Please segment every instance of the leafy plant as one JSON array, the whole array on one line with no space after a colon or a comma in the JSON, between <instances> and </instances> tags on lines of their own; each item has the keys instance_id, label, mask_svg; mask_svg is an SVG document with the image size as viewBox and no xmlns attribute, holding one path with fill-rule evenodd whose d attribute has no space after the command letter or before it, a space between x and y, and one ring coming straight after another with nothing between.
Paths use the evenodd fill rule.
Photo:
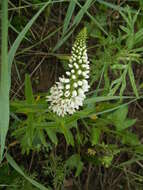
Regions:
<instances>
[{"instance_id":1,"label":"leafy plant","mask_svg":"<svg viewBox=\"0 0 143 190\"><path fill-rule=\"evenodd\" d=\"M51 176L53 180L52 184L53 184L54 189L60 190L63 185L65 178L68 173L66 170L64 161L61 159L62 158L57 156L55 157L52 153L49 158L49 155L46 161L46 163L43 168L44 174L47 178L47 176Z\"/></svg>"},{"instance_id":2,"label":"leafy plant","mask_svg":"<svg viewBox=\"0 0 143 190\"><path fill-rule=\"evenodd\" d=\"M33 0L20 0L15 4L13 0L1 2L2 8L1 14L2 24L1 30L2 47L0 85L0 145L1 161L5 155L5 159L0 166L0 188L8 190L26 189L33 190L37 189L46 190L76 189L75 185L80 189L84 188L87 190L94 187L98 189L142 189L143 185L142 160L143 156L142 133L142 68L142 53L143 49L142 45L143 39L142 5L141 1L127 1L109 2L105 0L69 1L61 0L57 1ZM74 31L78 30L86 25L88 37L88 52L90 63L90 76L89 80L90 88L90 92L86 93L86 98L81 109L70 115L67 114L61 117L52 112L49 108L45 96L50 95L46 91L63 72L62 69L69 69L67 76L71 74L70 70L67 63L70 58L67 53L71 48L71 43L75 37ZM48 87L44 88L46 93L37 92L37 87L35 88L33 81L42 76L43 68L45 73L50 76L47 80L43 79L43 83L48 83ZM10 30L8 35L8 26L18 34L16 39L12 45L11 43L14 37ZM29 35L26 35L32 25L31 35L35 38L32 42L29 38ZM33 12L40 9L29 21L29 10ZM11 80L11 66L14 61L14 66L12 69L12 81L13 85L10 92ZM77 59L73 63L76 68L73 72L78 72ZM9 124L10 128L7 137L7 148L5 145L5 140ZM12 97L10 104L10 114L9 111L9 90ZM49 72L46 73L45 65L48 66ZM76 52L79 45L76 46L74 54L77 56ZM60 62L54 65L58 58ZM23 43L21 47L19 46L23 39ZM8 25L8 14L10 22ZM23 169L28 167L29 171ZM77 91L77 84L74 85ZM22 10L25 14L20 14ZM80 56L83 52L78 52Z\"/></svg>"},{"instance_id":3,"label":"leafy plant","mask_svg":"<svg viewBox=\"0 0 143 190\"><path fill-rule=\"evenodd\" d=\"M24 153L27 152L28 154L31 149L37 150L35 149L40 150L40 148L43 144L46 148L47 144L45 135L45 131L46 132L50 140L56 145L57 145L58 141L56 134L58 133L62 133L65 137L67 143L72 145L73 146L74 145L74 141L73 136L71 132L71 128L76 127L76 122L77 118L70 118L68 115L66 119L61 118L47 110L47 104L45 100L45 98L40 99L37 101L34 97L31 84L30 79L28 75L26 75L25 84L25 94L26 100L22 102L23 101L15 101L11 103L11 111L12 109L14 113L20 113L25 115L27 117L21 122L20 120L18 125L20 126L15 130L14 129L13 135L19 140L20 140L22 148L22 152Z\"/></svg>"}]
</instances>

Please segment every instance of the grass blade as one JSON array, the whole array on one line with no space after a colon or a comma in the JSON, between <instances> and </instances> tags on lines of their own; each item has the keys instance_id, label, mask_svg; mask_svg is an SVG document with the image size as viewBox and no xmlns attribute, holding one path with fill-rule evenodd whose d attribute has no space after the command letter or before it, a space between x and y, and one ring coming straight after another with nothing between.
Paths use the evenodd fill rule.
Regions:
<instances>
[{"instance_id":1,"label":"grass blade","mask_svg":"<svg viewBox=\"0 0 143 190\"><path fill-rule=\"evenodd\" d=\"M8 0L6 0L1 2L2 4L2 13L1 17L2 21L2 39L1 54L2 52L1 59L1 67L0 86L0 147L1 145L0 154L0 162L2 161L5 144L6 135L8 130L9 122L9 86L8 75L9 77L8 68L8 56L7 58L8 50L8 12Z\"/></svg>"},{"instance_id":2,"label":"grass blade","mask_svg":"<svg viewBox=\"0 0 143 190\"><path fill-rule=\"evenodd\" d=\"M87 0L84 5L83 5L78 13L75 18L73 22L73 25L78 25L86 12L89 8L91 5L93 1L94 0Z\"/></svg>"},{"instance_id":3,"label":"grass blade","mask_svg":"<svg viewBox=\"0 0 143 190\"><path fill-rule=\"evenodd\" d=\"M122 11L126 12L127 11L126 8L122 7L121 5L117 5L103 0L95 0L99 3L105 5L105 6L117 11ZM134 9L132 9L131 11L132 13L136 13L138 12Z\"/></svg>"},{"instance_id":4,"label":"grass blade","mask_svg":"<svg viewBox=\"0 0 143 190\"><path fill-rule=\"evenodd\" d=\"M63 30L63 34L62 35L64 36L69 25L69 23L71 19L73 13L75 9L76 3L75 1L70 1L70 2L67 12L64 22Z\"/></svg>"},{"instance_id":5,"label":"grass blade","mask_svg":"<svg viewBox=\"0 0 143 190\"><path fill-rule=\"evenodd\" d=\"M125 99L132 99L136 97L132 96L98 96L100 97L95 97L87 98L84 102L84 104L88 104L100 102L104 101L117 100L122 99L120 98Z\"/></svg>"}]
</instances>

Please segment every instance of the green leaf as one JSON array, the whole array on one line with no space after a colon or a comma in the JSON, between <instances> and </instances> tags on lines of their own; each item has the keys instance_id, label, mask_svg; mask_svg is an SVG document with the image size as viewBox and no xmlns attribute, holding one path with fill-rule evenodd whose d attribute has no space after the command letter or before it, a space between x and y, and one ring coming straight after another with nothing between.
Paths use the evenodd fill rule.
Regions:
<instances>
[{"instance_id":1,"label":"green leaf","mask_svg":"<svg viewBox=\"0 0 143 190\"><path fill-rule=\"evenodd\" d=\"M124 122L124 129L128 128L132 126L136 123L136 119L126 119Z\"/></svg>"},{"instance_id":2,"label":"green leaf","mask_svg":"<svg viewBox=\"0 0 143 190\"><path fill-rule=\"evenodd\" d=\"M95 0L99 3L105 5L105 6L114 10L122 12L121 11L127 12L127 8L122 7L119 5L113 4L115 3L110 3L110 1L100 0ZM131 9L131 12L136 13L137 11L135 9Z\"/></svg>"},{"instance_id":3,"label":"green leaf","mask_svg":"<svg viewBox=\"0 0 143 190\"><path fill-rule=\"evenodd\" d=\"M126 131L126 132L122 134L122 142L123 144L127 144L133 146L139 145L140 143L140 142L137 135L132 133L128 131Z\"/></svg>"},{"instance_id":4,"label":"green leaf","mask_svg":"<svg viewBox=\"0 0 143 190\"><path fill-rule=\"evenodd\" d=\"M41 190L53 190L49 187L47 188L42 185L25 174L22 170L17 164L14 160L10 155L10 154L7 153L6 156L6 158L9 164L21 175L32 184L36 187Z\"/></svg>"},{"instance_id":5,"label":"green leaf","mask_svg":"<svg viewBox=\"0 0 143 190\"><path fill-rule=\"evenodd\" d=\"M67 29L69 25L69 23L71 19L73 13L75 9L76 3L75 1L70 1L70 2L66 15L64 22L63 30L63 34L62 34L64 37L64 33L65 35Z\"/></svg>"},{"instance_id":6,"label":"green leaf","mask_svg":"<svg viewBox=\"0 0 143 190\"><path fill-rule=\"evenodd\" d=\"M78 25L79 24L81 20L84 15L84 14L88 9L91 5L91 2L92 4L93 0L86 0L85 4L81 7L79 11L75 17L74 22L73 20L73 25Z\"/></svg>"},{"instance_id":7,"label":"green leaf","mask_svg":"<svg viewBox=\"0 0 143 190\"><path fill-rule=\"evenodd\" d=\"M131 99L135 97L131 96L101 96L99 97L95 97L87 98L84 102L84 104L89 104L99 102L108 101L113 100L117 100L122 98L123 99Z\"/></svg>"},{"instance_id":8,"label":"green leaf","mask_svg":"<svg viewBox=\"0 0 143 190\"><path fill-rule=\"evenodd\" d=\"M3 157L3 151L4 153L6 135L8 130L9 122L9 92L10 88L9 84L8 61L8 0L6 0L1 2L2 4L2 12L1 17L2 23L1 32L2 30L1 40L2 44L1 45L1 58L0 77L0 162L2 161Z\"/></svg>"},{"instance_id":9,"label":"green leaf","mask_svg":"<svg viewBox=\"0 0 143 190\"><path fill-rule=\"evenodd\" d=\"M31 102L31 104L34 103L34 98L32 88L30 77L27 73L25 76L25 94L26 102L30 104Z\"/></svg>"},{"instance_id":10,"label":"green leaf","mask_svg":"<svg viewBox=\"0 0 143 190\"><path fill-rule=\"evenodd\" d=\"M122 107L114 112L108 116L108 118L115 127L117 131L121 131L127 129L127 128L132 126L136 121L135 119L127 119L128 109L128 108L129 107L125 106L123 107Z\"/></svg>"},{"instance_id":11,"label":"green leaf","mask_svg":"<svg viewBox=\"0 0 143 190\"><path fill-rule=\"evenodd\" d=\"M52 129L48 128L46 129L45 129L51 141L56 145L58 144L58 139L56 135L56 132Z\"/></svg>"},{"instance_id":12,"label":"green leaf","mask_svg":"<svg viewBox=\"0 0 143 190\"><path fill-rule=\"evenodd\" d=\"M59 128L61 132L62 133L63 133L65 138L68 145L70 145L74 146L74 139L72 133L68 127L69 126L66 126L63 122L59 127Z\"/></svg>"},{"instance_id":13,"label":"green leaf","mask_svg":"<svg viewBox=\"0 0 143 190\"><path fill-rule=\"evenodd\" d=\"M113 122L114 120L116 123L120 123L124 121L126 119L128 111L128 107L126 106L123 107L115 111L112 115Z\"/></svg>"},{"instance_id":14,"label":"green leaf","mask_svg":"<svg viewBox=\"0 0 143 190\"><path fill-rule=\"evenodd\" d=\"M91 130L91 140L92 146L93 146L99 143L100 136L101 132L102 131L98 128L93 127Z\"/></svg>"},{"instance_id":15,"label":"green leaf","mask_svg":"<svg viewBox=\"0 0 143 190\"><path fill-rule=\"evenodd\" d=\"M64 133L63 133L66 139L67 144L70 145L74 146L74 141L72 132L69 130L64 130Z\"/></svg>"},{"instance_id":16,"label":"green leaf","mask_svg":"<svg viewBox=\"0 0 143 190\"><path fill-rule=\"evenodd\" d=\"M134 74L132 69L131 64L129 64L128 71L129 76L132 87L135 94L138 99L139 97L138 92L135 81Z\"/></svg>"},{"instance_id":17,"label":"green leaf","mask_svg":"<svg viewBox=\"0 0 143 190\"><path fill-rule=\"evenodd\" d=\"M83 162L82 162L79 154L75 154L71 156L66 162L66 167L71 168L69 169L73 169L76 168L76 172L75 175L77 178L80 174L83 168Z\"/></svg>"},{"instance_id":18,"label":"green leaf","mask_svg":"<svg viewBox=\"0 0 143 190\"><path fill-rule=\"evenodd\" d=\"M124 91L126 87L126 81L127 69L125 69L122 75L122 84L120 90L120 96L122 97Z\"/></svg>"},{"instance_id":19,"label":"green leaf","mask_svg":"<svg viewBox=\"0 0 143 190\"><path fill-rule=\"evenodd\" d=\"M143 9L143 1L141 0L139 0L140 7Z\"/></svg>"}]
</instances>

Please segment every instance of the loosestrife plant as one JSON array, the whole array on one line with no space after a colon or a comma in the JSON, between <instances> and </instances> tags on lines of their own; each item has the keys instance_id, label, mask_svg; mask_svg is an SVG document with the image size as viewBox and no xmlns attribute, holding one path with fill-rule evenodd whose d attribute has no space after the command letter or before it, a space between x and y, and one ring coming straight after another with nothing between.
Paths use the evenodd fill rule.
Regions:
<instances>
[{"instance_id":1,"label":"loosestrife plant","mask_svg":"<svg viewBox=\"0 0 143 190\"><path fill-rule=\"evenodd\" d=\"M89 78L89 63L87 53L86 43L87 35L86 28L84 28L78 35L72 48L71 55L68 66L69 68L67 72L66 70L66 77L64 76L60 77L58 82L50 89L50 95L46 97L46 100L50 102L50 109L55 113L58 115L63 117L68 114L72 114L78 110L80 106L84 105L83 104L83 100L85 99L85 92L87 92L89 88L89 87L87 79Z\"/></svg>"}]
</instances>

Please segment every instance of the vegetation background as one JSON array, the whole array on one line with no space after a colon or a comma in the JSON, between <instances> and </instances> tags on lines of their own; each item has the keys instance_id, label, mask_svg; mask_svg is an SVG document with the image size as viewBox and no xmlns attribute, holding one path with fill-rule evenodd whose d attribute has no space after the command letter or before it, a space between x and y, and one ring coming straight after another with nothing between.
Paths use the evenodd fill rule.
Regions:
<instances>
[{"instance_id":1,"label":"vegetation background","mask_svg":"<svg viewBox=\"0 0 143 190\"><path fill-rule=\"evenodd\" d=\"M38 189L43 190L113 190L143 190L143 116L143 102L142 100L143 94L143 0L16 0L0 0L1 10L0 9L1 28L0 98L0 189L5 190L34 190ZM83 108L71 116L59 117L51 112L48 104L45 100L45 96L49 93L50 88L66 70L72 46L78 33L85 26L88 32L88 54L90 61L90 90L87 95Z\"/></svg>"}]
</instances>

